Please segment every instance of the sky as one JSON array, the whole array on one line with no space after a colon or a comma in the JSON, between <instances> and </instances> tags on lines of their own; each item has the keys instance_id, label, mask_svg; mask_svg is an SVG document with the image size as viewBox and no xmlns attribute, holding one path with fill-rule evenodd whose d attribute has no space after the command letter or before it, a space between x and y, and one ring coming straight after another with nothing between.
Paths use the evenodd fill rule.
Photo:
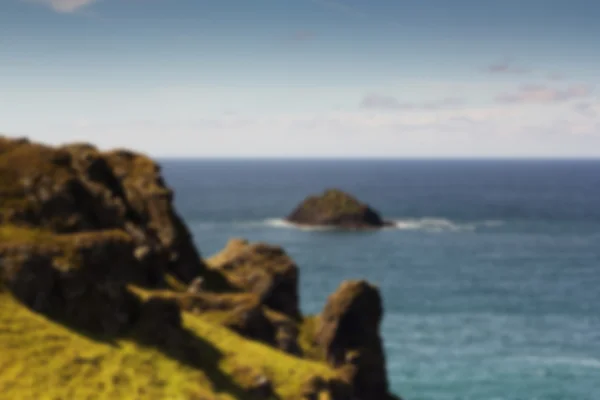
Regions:
<instances>
[{"instance_id":1,"label":"sky","mask_svg":"<svg viewBox=\"0 0 600 400\"><path fill-rule=\"evenodd\" d=\"M600 149L600 1L589 0L211 0L0 0L0 132L10 136L25 136L44 143L91 142L104 149L129 148L158 157L242 157L529 158L598 158Z\"/></svg>"}]
</instances>

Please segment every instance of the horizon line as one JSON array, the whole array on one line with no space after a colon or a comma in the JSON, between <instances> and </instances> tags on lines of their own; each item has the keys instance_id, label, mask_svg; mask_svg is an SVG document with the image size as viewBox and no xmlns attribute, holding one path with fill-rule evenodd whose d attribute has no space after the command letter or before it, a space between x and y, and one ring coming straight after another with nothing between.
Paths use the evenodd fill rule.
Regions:
<instances>
[{"instance_id":1,"label":"horizon line","mask_svg":"<svg viewBox=\"0 0 600 400\"><path fill-rule=\"evenodd\" d=\"M600 161L600 156L574 156L570 157L566 156L497 156L483 157L461 156L427 157L427 156L376 157L372 156L207 156L203 155L197 156L190 156L154 155L150 157L160 160L177 161L280 161Z\"/></svg>"}]
</instances>

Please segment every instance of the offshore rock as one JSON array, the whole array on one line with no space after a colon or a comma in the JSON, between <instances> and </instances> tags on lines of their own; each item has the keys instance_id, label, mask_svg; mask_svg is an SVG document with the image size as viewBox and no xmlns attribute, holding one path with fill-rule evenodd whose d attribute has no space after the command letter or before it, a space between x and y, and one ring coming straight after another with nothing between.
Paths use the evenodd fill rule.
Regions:
<instances>
[{"instance_id":1,"label":"offshore rock","mask_svg":"<svg viewBox=\"0 0 600 400\"><path fill-rule=\"evenodd\" d=\"M343 229L362 229L379 228L392 225L392 223L383 220L379 213L349 194L337 189L329 189L319 195L307 197L286 219L287 221L298 225L315 226L324 226L335 227Z\"/></svg>"}]
</instances>

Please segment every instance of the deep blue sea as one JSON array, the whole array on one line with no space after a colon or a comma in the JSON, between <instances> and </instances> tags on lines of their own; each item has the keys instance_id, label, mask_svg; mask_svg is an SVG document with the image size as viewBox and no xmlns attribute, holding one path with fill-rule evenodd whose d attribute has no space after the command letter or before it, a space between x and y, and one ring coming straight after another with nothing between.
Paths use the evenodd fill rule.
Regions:
<instances>
[{"instance_id":1,"label":"deep blue sea","mask_svg":"<svg viewBox=\"0 0 600 400\"><path fill-rule=\"evenodd\" d=\"M300 266L302 306L305 313L319 313L329 295L343 279L364 278L380 286L386 307L383 328L389 374L393 391L410 400L600 400L600 161L348 161L268 161L162 160L168 184L175 190L178 209L188 224L203 255L208 256L220 250L232 236L282 245ZM398 223L397 228L371 232L342 232L294 229L280 222L305 196L334 186L352 193Z\"/></svg>"}]
</instances>

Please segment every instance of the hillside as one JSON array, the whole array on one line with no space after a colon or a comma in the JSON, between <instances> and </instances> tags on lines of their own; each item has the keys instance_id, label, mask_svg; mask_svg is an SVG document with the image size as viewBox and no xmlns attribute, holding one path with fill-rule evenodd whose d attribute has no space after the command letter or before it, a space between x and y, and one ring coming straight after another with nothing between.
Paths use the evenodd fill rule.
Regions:
<instances>
[{"instance_id":1,"label":"hillside","mask_svg":"<svg viewBox=\"0 0 600 400\"><path fill-rule=\"evenodd\" d=\"M12 399L122 398L151 399L389 399L385 362L379 330L383 309L378 289L362 281L345 282L326 304L322 316L304 316L299 308L298 267L282 248L263 243L250 243L241 239L232 240L222 252L205 261L194 246L189 231L172 206L173 194L160 175L160 167L147 157L125 150L102 152L84 143L55 148L19 139L0 138L0 363L0 393Z\"/></svg>"}]
</instances>

